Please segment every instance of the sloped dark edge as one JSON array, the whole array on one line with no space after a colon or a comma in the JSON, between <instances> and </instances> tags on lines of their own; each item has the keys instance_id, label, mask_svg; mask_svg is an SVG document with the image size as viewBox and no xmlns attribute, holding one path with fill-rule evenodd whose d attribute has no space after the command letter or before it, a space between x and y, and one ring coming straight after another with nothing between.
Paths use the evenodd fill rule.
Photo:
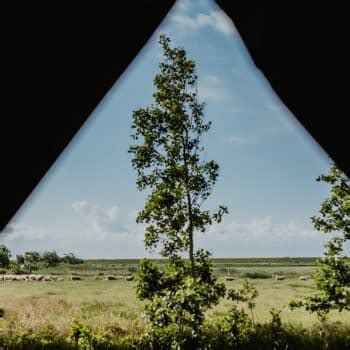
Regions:
<instances>
[{"instance_id":1,"label":"sloped dark edge","mask_svg":"<svg viewBox=\"0 0 350 350\"><path fill-rule=\"evenodd\" d=\"M348 44L346 10L344 6L318 3L305 5L305 2L264 2L217 0L218 4L233 21L245 44L255 64L263 73L279 97L315 140L348 176L350 175L349 136L347 104L348 99L345 95L348 82L348 57L345 53Z\"/></svg>"},{"instance_id":2,"label":"sloped dark edge","mask_svg":"<svg viewBox=\"0 0 350 350\"><path fill-rule=\"evenodd\" d=\"M3 70L2 81L5 92L3 109L1 119L1 190L0 229L3 229L83 124L100 101L142 48L175 2L170 0L161 1L120 1L109 4L81 2L79 6L72 6L69 2L17 4L2 8L2 31L4 38L1 45L2 57L6 59L2 66Z\"/></svg>"}]
</instances>

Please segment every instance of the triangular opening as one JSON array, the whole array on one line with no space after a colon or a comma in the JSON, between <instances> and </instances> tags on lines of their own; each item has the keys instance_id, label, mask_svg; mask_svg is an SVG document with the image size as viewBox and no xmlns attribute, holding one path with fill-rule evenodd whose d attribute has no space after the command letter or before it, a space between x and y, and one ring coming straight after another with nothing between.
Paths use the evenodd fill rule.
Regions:
<instances>
[{"instance_id":1,"label":"triangular opening","mask_svg":"<svg viewBox=\"0 0 350 350\"><path fill-rule=\"evenodd\" d=\"M314 181L317 176L328 171L331 161L276 96L263 76L252 63L241 39L228 17L214 3L202 1L180 1L174 8L124 75L106 96L22 209L4 231L2 241L11 249L13 256L32 250L42 251L55 250L60 254L72 252L85 259L136 259L147 255L143 242L143 226L135 223L136 212L142 208L145 196L135 188L135 173L131 166L131 156L127 152L131 142L131 116L134 109L152 104L153 79L158 69L161 51L157 42L160 33L166 33L171 39L173 45L181 45L196 62L199 79L199 98L206 103L205 116L214 123L211 129L203 139L207 159L214 159L220 166L219 179L207 204L212 209L222 202L228 206L230 212L219 225L213 226L205 236L196 235L196 244L213 252L214 258L226 258L313 257L322 255L323 245L327 239L313 229L309 218L318 212L320 203L328 194L328 187ZM261 260L264 268L276 260ZM282 265L276 271L286 272L289 268ZM300 266L306 260L298 259ZM295 274L303 272L302 266Z\"/></svg>"}]
</instances>

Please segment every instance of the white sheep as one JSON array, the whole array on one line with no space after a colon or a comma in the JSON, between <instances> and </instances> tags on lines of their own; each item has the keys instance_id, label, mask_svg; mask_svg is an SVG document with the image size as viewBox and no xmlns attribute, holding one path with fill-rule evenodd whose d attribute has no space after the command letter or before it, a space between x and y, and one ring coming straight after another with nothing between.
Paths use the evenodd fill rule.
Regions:
<instances>
[{"instance_id":1,"label":"white sheep","mask_svg":"<svg viewBox=\"0 0 350 350\"><path fill-rule=\"evenodd\" d=\"M276 282L277 281L285 280L286 278L286 276L278 275L276 275L275 278Z\"/></svg>"}]
</instances>

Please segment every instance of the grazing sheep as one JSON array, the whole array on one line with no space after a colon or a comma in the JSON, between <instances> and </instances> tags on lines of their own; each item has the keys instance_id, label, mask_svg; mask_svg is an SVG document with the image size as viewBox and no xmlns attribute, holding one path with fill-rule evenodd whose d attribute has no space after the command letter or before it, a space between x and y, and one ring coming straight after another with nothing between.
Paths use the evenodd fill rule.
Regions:
<instances>
[{"instance_id":1,"label":"grazing sheep","mask_svg":"<svg viewBox=\"0 0 350 350\"><path fill-rule=\"evenodd\" d=\"M4 281L12 281L14 276L15 275L7 274L5 275L4 276Z\"/></svg>"},{"instance_id":2,"label":"grazing sheep","mask_svg":"<svg viewBox=\"0 0 350 350\"><path fill-rule=\"evenodd\" d=\"M52 276L44 276L43 281L49 282L54 280L50 277Z\"/></svg>"},{"instance_id":3,"label":"grazing sheep","mask_svg":"<svg viewBox=\"0 0 350 350\"><path fill-rule=\"evenodd\" d=\"M28 275L28 280L32 281L36 281L36 279L37 275L33 274L29 274L31 275Z\"/></svg>"},{"instance_id":4,"label":"grazing sheep","mask_svg":"<svg viewBox=\"0 0 350 350\"><path fill-rule=\"evenodd\" d=\"M131 275L127 275L126 277L125 275L125 280L128 281L133 281L135 278L135 276Z\"/></svg>"},{"instance_id":5,"label":"grazing sheep","mask_svg":"<svg viewBox=\"0 0 350 350\"><path fill-rule=\"evenodd\" d=\"M0 275L0 281L3 281L4 279L4 275Z\"/></svg>"},{"instance_id":6,"label":"grazing sheep","mask_svg":"<svg viewBox=\"0 0 350 350\"><path fill-rule=\"evenodd\" d=\"M20 281L24 280L22 276L20 275L13 275L12 277L12 281Z\"/></svg>"},{"instance_id":7,"label":"grazing sheep","mask_svg":"<svg viewBox=\"0 0 350 350\"><path fill-rule=\"evenodd\" d=\"M276 275L275 278L276 282L277 281L285 280L286 278L286 276L278 275Z\"/></svg>"},{"instance_id":8,"label":"grazing sheep","mask_svg":"<svg viewBox=\"0 0 350 350\"><path fill-rule=\"evenodd\" d=\"M300 276L299 279L299 281L306 281L311 278L310 277L310 276Z\"/></svg>"},{"instance_id":9,"label":"grazing sheep","mask_svg":"<svg viewBox=\"0 0 350 350\"><path fill-rule=\"evenodd\" d=\"M107 275L105 279L106 280L116 280L117 279L116 276L112 275Z\"/></svg>"},{"instance_id":10,"label":"grazing sheep","mask_svg":"<svg viewBox=\"0 0 350 350\"><path fill-rule=\"evenodd\" d=\"M226 277L225 280L228 281L233 281L236 280L232 277Z\"/></svg>"},{"instance_id":11,"label":"grazing sheep","mask_svg":"<svg viewBox=\"0 0 350 350\"><path fill-rule=\"evenodd\" d=\"M38 281L42 281L44 277L43 275L36 275L35 280Z\"/></svg>"},{"instance_id":12,"label":"grazing sheep","mask_svg":"<svg viewBox=\"0 0 350 350\"><path fill-rule=\"evenodd\" d=\"M73 275L72 274L71 279L72 281L81 280L81 276Z\"/></svg>"}]
</instances>

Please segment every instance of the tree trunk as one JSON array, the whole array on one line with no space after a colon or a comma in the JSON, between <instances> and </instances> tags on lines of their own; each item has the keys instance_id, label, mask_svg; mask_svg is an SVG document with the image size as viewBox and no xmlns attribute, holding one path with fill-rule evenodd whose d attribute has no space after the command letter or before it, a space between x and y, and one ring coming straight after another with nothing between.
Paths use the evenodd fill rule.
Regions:
<instances>
[{"instance_id":1,"label":"tree trunk","mask_svg":"<svg viewBox=\"0 0 350 350\"><path fill-rule=\"evenodd\" d=\"M185 169L185 177L186 189L187 201L188 215L189 225L188 229L189 237L189 252L190 268L191 276L194 277L194 251L193 232L192 211L191 197L190 192L188 187L189 181L188 166L189 166L187 162L187 153L188 149L187 147L187 143L188 142L184 142L183 147L183 157ZM186 141L188 141L189 137L188 130L187 128L185 131L185 137Z\"/></svg>"},{"instance_id":2,"label":"tree trunk","mask_svg":"<svg viewBox=\"0 0 350 350\"><path fill-rule=\"evenodd\" d=\"M192 209L190 197L189 193L187 192L188 211L189 225L188 231L189 233L189 256L190 264L191 276L194 277L194 253L193 234L192 215Z\"/></svg>"}]
</instances>

